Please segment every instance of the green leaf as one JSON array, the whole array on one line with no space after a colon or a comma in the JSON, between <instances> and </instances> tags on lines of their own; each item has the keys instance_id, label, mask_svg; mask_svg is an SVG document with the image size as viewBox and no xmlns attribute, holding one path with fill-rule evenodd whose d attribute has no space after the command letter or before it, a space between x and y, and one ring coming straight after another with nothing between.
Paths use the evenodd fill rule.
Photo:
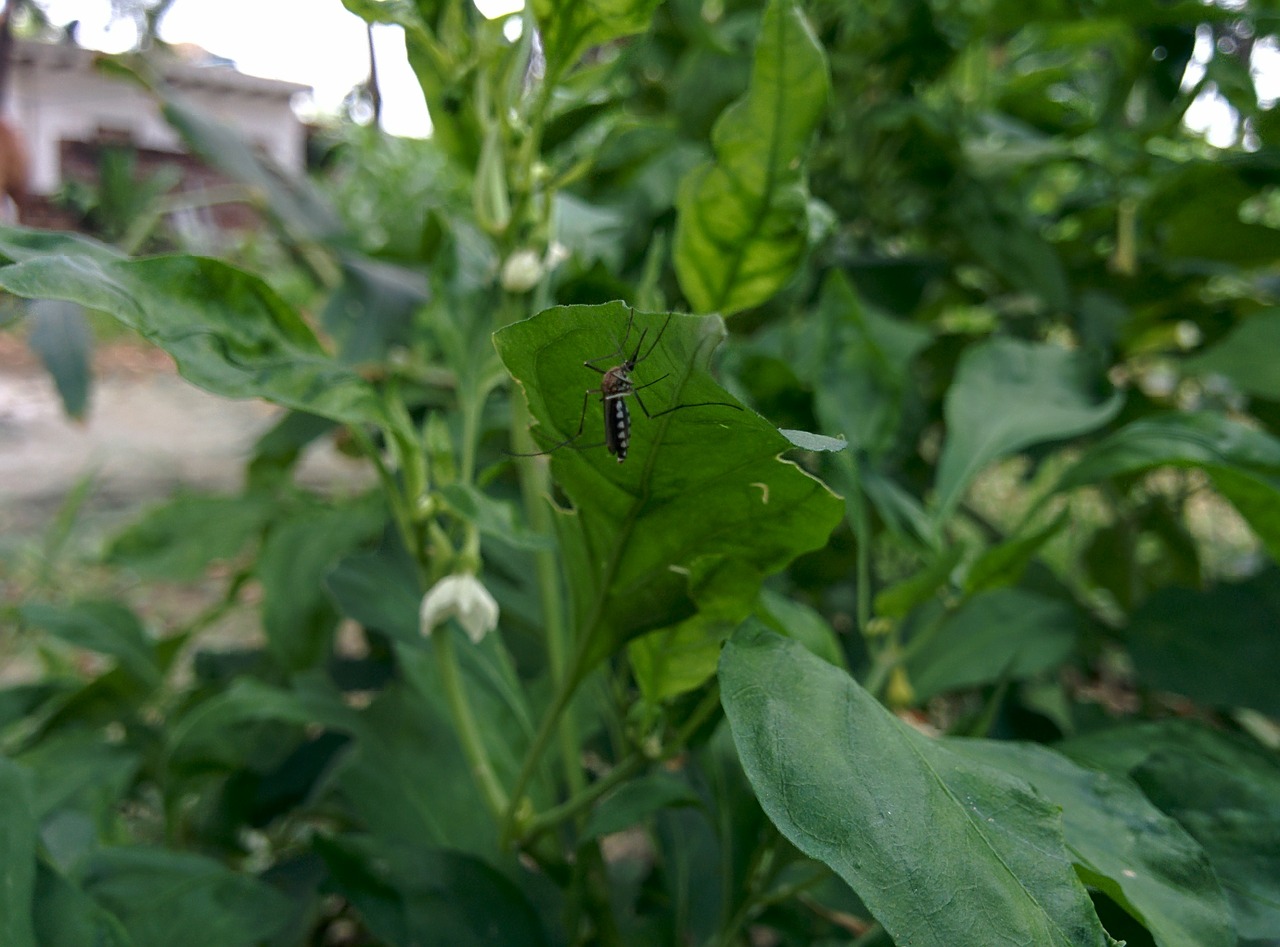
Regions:
<instances>
[{"instance_id":1,"label":"green leaf","mask_svg":"<svg viewBox=\"0 0 1280 947\"><path fill-rule=\"evenodd\" d=\"M312 665L326 655L330 635L339 617L322 584L327 574L340 557L375 537L384 525L382 510L368 506L346 505L329 508L316 508L300 512L276 524L265 539L257 564L257 574L263 586L262 622L271 650L287 667L296 670Z\"/></svg>"},{"instance_id":2,"label":"green leaf","mask_svg":"<svg viewBox=\"0 0 1280 947\"><path fill-rule=\"evenodd\" d=\"M491 537L518 549L543 549L553 545L552 538L535 533L520 519L519 509L515 504L497 499L467 484L455 483L443 487L440 492L450 507L474 524L482 535Z\"/></svg>"},{"instance_id":3,"label":"green leaf","mask_svg":"<svg viewBox=\"0 0 1280 947\"><path fill-rule=\"evenodd\" d=\"M1024 590L1011 588L995 590L972 597L934 631L918 649L911 646L906 666L917 699L922 701L941 693L1011 679L1016 680L1032 677L1061 664L1073 653L1078 635L1078 618L1069 604Z\"/></svg>"},{"instance_id":4,"label":"green leaf","mask_svg":"<svg viewBox=\"0 0 1280 947\"><path fill-rule=\"evenodd\" d=\"M967 350L961 358L944 404L947 432L935 482L938 523L944 522L951 516L975 476L991 462L1032 445L1074 436L1096 429L1112 419L1121 408L1122 398L1118 391L1101 402L1092 395L1090 362L1084 355L1049 344L1034 344L997 336Z\"/></svg>"},{"instance_id":5,"label":"green leaf","mask_svg":"<svg viewBox=\"0 0 1280 947\"><path fill-rule=\"evenodd\" d=\"M1236 936L1227 900L1203 849L1175 821L1156 809L1132 782L1078 766L1060 754L1035 745L976 740L952 744L954 748L978 762L1005 770L1029 783L1050 802L1061 807L1065 840L1084 882L1098 888L1149 929L1159 947L1235 947Z\"/></svg>"},{"instance_id":6,"label":"green leaf","mask_svg":"<svg viewBox=\"0 0 1280 947\"><path fill-rule=\"evenodd\" d=\"M0 799L5 800L0 807L0 942L9 947L37 947L32 921L32 901L35 889L37 828L33 807L32 789L27 772L21 766L0 755Z\"/></svg>"},{"instance_id":7,"label":"green leaf","mask_svg":"<svg viewBox=\"0 0 1280 947\"><path fill-rule=\"evenodd\" d=\"M1057 808L1041 799L1023 781L970 760L950 742L931 740L902 723L842 672L792 643L748 622L726 645L720 669L722 698L744 768L765 811L784 836L806 854L827 864L849 883L894 940L915 947L953 947L960 944L1108 945L1109 941L1068 858Z\"/></svg>"},{"instance_id":8,"label":"green leaf","mask_svg":"<svg viewBox=\"0 0 1280 947\"><path fill-rule=\"evenodd\" d=\"M274 503L270 497L253 495L225 496L182 494L148 511L111 541L105 557L108 564L129 569L147 577L189 581L199 578L211 562L233 558L264 525L273 511Z\"/></svg>"},{"instance_id":9,"label":"green leaf","mask_svg":"<svg viewBox=\"0 0 1280 947\"><path fill-rule=\"evenodd\" d=\"M316 837L314 844L328 867L335 888L356 907L373 937L382 944L421 947L542 947L547 944L542 925L524 895L511 881L481 860L456 852L427 848L407 840L392 842L364 837L345 836L331 839Z\"/></svg>"},{"instance_id":10,"label":"green leaf","mask_svg":"<svg viewBox=\"0 0 1280 947\"><path fill-rule=\"evenodd\" d=\"M646 418L635 397L629 460L621 465L602 448L600 402L591 405L582 441L551 453L552 472L575 505L572 514L562 517L562 545L568 558L579 628L592 637L587 667L636 634L673 624L691 613L686 577L705 556L736 560L764 576L777 571L801 553L822 546L842 514L842 504L823 485L778 456L790 445L773 427L753 413L713 404ZM651 414L682 404L733 402L700 367L715 340L716 320L632 312L620 302L606 305L556 308L500 331L495 338L501 358L523 387L537 425L533 433L546 448L565 441L577 432L586 389L598 387L600 376L583 368L583 360L610 356L624 341L634 347L645 334L645 350L660 342L636 368L636 384L654 383L640 395Z\"/></svg>"},{"instance_id":11,"label":"green leaf","mask_svg":"<svg viewBox=\"0 0 1280 947\"><path fill-rule=\"evenodd\" d=\"M1244 739L1184 721L1165 721L1114 728L1064 743L1060 750L1089 765L1132 776L1151 801L1174 819L1204 848L1230 903L1241 939L1271 942L1280 937L1280 765L1273 754Z\"/></svg>"},{"instance_id":12,"label":"green leaf","mask_svg":"<svg viewBox=\"0 0 1280 947\"><path fill-rule=\"evenodd\" d=\"M342 283L329 295L320 322L336 343L342 360L350 364L377 362L385 358L392 345L409 346L414 317L429 298L425 276L421 272L352 254L344 254L341 259Z\"/></svg>"},{"instance_id":13,"label":"green leaf","mask_svg":"<svg viewBox=\"0 0 1280 947\"><path fill-rule=\"evenodd\" d=\"M1018 582L1036 554L1067 525L1070 518L1070 510L1064 507L1054 519L1039 530L1020 533L985 550L970 567L965 582L965 591L971 594Z\"/></svg>"},{"instance_id":14,"label":"green leaf","mask_svg":"<svg viewBox=\"0 0 1280 947\"><path fill-rule=\"evenodd\" d=\"M731 314L767 301L787 282L800 262L808 243L808 195L804 182L803 161L813 133L826 108L830 82L824 52L793 0L771 0L762 21L749 90L722 114L711 135L715 158L693 170L682 183L677 201L678 218L673 259L682 290L696 311Z\"/></svg>"},{"instance_id":15,"label":"green leaf","mask_svg":"<svg viewBox=\"0 0 1280 947\"><path fill-rule=\"evenodd\" d=\"M133 943L117 919L99 906L81 890L52 868L40 863L37 873L33 913L38 944L42 947L133 947Z\"/></svg>"},{"instance_id":16,"label":"green leaf","mask_svg":"<svg viewBox=\"0 0 1280 947\"><path fill-rule=\"evenodd\" d=\"M803 339L815 348L811 360L822 379L815 392L815 404L823 429L838 433L872 456L881 456L889 450L901 436L906 406L913 390L912 362L931 340L929 331L904 321L885 317L864 306L844 275L836 271L825 282L814 325L805 329Z\"/></svg>"},{"instance_id":17,"label":"green leaf","mask_svg":"<svg viewBox=\"0 0 1280 947\"><path fill-rule=\"evenodd\" d=\"M1240 390L1256 397L1280 401L1280 372L1277 373L1273 354L1280 349L1280 308L1269 308L1253 314L1240 323L1228 336L1204 352L1183 362L1183 366L1188 372L1202 374L1214 373L1224 375Z\"/></svg>"},{"instance_id":18,"label":"green leaf","mask_svg":"<svg viewBox=\"0 0 1280 947\"><path fill-rule=\"evenodd\" d=\"M238 874L203 856L162 850L123 847L102 849L89 856L78 872L82 888L118 919L136 947L170 947L177 943L189 947L255 947L279 933L283 922L288 921L290 905L285 897L250 875Z\"/></svg>"},{"instance_id":19,"label":"green leaf","mask_svg":"<svg viewBox=\"0 0 1280 947\"><path fill-rule=\"evenodd\" d=\"M419 610L422 594L412 561L404 554L396 555L386 549L372 553L360 553L344 557L325 576L324 585L344 614L357 621L366 628L378 631L406 644L420 643Z\"/></svg>"},{"instance_id":20,"label":"green leaf","mask_svg":"<svg viewBox=\"0 0 1280 947\"><path fill-rule=\"evenodd\" d=\"M1273 716L1280 716L1280 691L1275 682L1276 630L1280 625L1280 570L1273 568L1244 582L1221 584L1205 591L1171 588L1159 589L1134 613L1126 638L1138 675L1147 686L1183 694L1196 702L1217 707L1250 707Z\"/></svg>"},{"instance_id":21,"label":"green leaf","mask_svg":"<svg viewBox=\"0 0 1280 947\"><path fill-rule=\"evenodd\" d=\"M723 641L749 613L761 583L760 573L738 560L708 557L698 561L689 578L689 590L697 608L697 614L673 626L641 636L628 644L628 658L638 686L647 701L655 703L698 688L714 675Z\"/></svg>"},{"instance_id":22,"label":"green leaf","mask_svg":"<svg viewBox=\"0 0 1280 947\"><path fill-rule=\"evenodd\" d=\"M193 152L230 179L249 187L292 240L299 242L317 242L332 240L343 233L343 221L306 176L286 177L273 162L263 157L261 149L244 137L227 122L213 117L161 83L148 84L161 99L164 117Z\"/></svg>"},{"instance_id":23,"label":"green leaf","mask_svg":"<svg viewBox=\"0 0 1280 947\"><path fill-rule=\"evenodd\" d=\"M47 300L36 300L28 305L27 316L30 326L28 344L39 357L54 380L67 415L75 419L83 419L87 406L92 373L90 361L93 339L82 308L72 303Z\"/></svg>"},{"instance_id":24,"label":"green leaf","mask_svg":"<svg viewBox=\"0 0 1280 947\"><path fill-rule=\"evenodd\" d=\"M564 70L574 65L585 50L645 31L660 0L533 0L533 11L540 30L550 75L562 75Z\"/></svg>"},{"instance_id":25,"label":"green leaf","mask_svg":"<svg viewBox=\"0 0 1280 947\"><path fill-rule=\"evenodd\" d=\"M686 781L668 773L656 772L643 777L626 782L601 802L592 812L582 832L583 840L597 838L621 831L639 823L660 810L677 806L697 806L702 801Z\"/></svg>"},{"instance_id":26,"label":"green leaf","mask_svg":"<svg viewBox=\"0 0 1280 947\"><path fill-rule=\"evenodd\" d=\"M141 765L141 757L132 748L107 742L96 732L80 729L71 729L48 736L19 756L19 760L32 774L33 802L32 811L37 818L43 820L60 808L71 807L101 817L111 815L131 785Z\"/></svg>"},{"instance_id":27,"label":"green leaf","mask_svg":"<svg viewBox=\"0 0 1280 947\"><path fill-rule=\"evenodd\" d=\"M230 398L259 397L274 403L349 423L380 422L383 416L376 392L361 377L326 354L308 326L261 279L221 261L189 256L162 257L132 261L106 258L93 244L67 235L48 255L0 268L0 287L21 297L70 301L109 314L172 354L182 375L199 387ZM7 232L0 239L15 238Z\"/></svg>"},{"instance_id":28,"label":"green leaf","mask_svg":"<svg viewBox=\"0 0 1280 947\"><path fill-rule=\"evenodd\" d=\"M811 652L836 667L848 670L848 663L838 635L819 612L801 602L788 598L769 589L763 589L755 615L764 625L785 636L797 640Z\"/></svg>"},{"instance_id":29,"label":"green leaf","mask_svg":"<svg viewBox=\"0 0 1280 947\"><path fill-rule=\"evenodd\" d=\"M1220 492L1238 508L1277 562L1280 558L1280 439L1210 412L1181 414L1165 414L1133 422L1100 441L1064 473L1055 489L1065 490L1162 466L1201 468L1209 473Z\"/></svg>"},{"instance_id":30,"label":"green leaf","mask_svg":"<svg viewBox=\"0 0 1280 947\"><path fill-rule=\"evenodd\" d=\"M22 606L19 611L25 621L50 633L73 645L116 658L122 670L149 688L160 683L160 669L155 648L138 617L126 607L112 601L86 601L70 605L58 606L40 603L34 603Z\"/></svg>"}]
</instances>

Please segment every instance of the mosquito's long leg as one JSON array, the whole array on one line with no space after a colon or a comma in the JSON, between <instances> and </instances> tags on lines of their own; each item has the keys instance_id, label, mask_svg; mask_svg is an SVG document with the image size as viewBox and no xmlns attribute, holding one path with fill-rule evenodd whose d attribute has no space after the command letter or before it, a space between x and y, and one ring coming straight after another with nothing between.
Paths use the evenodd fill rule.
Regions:
<instances>
[{"instance_id":1,"label":"mosquito's long leg","mask_svg":"<svg viewBox=\"0 0 1280 947\"><path fill-rule=\"evenodd\" d=\"M732 408L739 411L743 410L741 406L725 402L707 402L680 404L657 412L650 412L637 394L636 401L647 418L652 419L657 418L681 409L699 407L720 406ZM647 387L655 382L650 382L633 390L629 394L635 394L640 388ZM654 381L663 380L659 378Z\"/></svg>"},{"instance_id":2,"label":"mosquito's long leg","mask_svg":"<svg viewBox=\"0 0 1280 947\"><path fill-rule=\"evenodd\" d=\"M602 394L601 389L589 389L584 392L583 404L578 427L576 433L564 440L541 451L524 453L518 452L507 452L510 456L525 457L545 455L568 445L582 436L585 428L585 421L587 409L592 395Z\"/></svg>"}]
</instances>

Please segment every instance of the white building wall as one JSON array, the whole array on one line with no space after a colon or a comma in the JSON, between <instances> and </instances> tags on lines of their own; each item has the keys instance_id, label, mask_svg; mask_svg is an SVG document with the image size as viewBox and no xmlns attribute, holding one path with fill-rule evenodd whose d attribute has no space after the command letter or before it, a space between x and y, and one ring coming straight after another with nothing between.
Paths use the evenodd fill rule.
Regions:
<instances>
[{"instance_id":1,"label":"white building wall","mask_svg":"<svg viewBox=\"0 0 1280 947\"><path fill-rule=\"evenodd\" d=\"M15 48L8 113L26 138L31 160L30 192L44 196L55 192L61 184L60 145L64 140L95 141L103 129L126 133L138 147L180 153L186 150L178 137L164 121L155 100L136 83L100 74L92 65L94 53L79 48L20 43ZM305 132L290 106L290 97L304 87L243 76L225 67L197 67L179 64L169 71L185 97L204 112L240 131L288 173L302 174L305 160Z\"/></svg>"}]
</instances>

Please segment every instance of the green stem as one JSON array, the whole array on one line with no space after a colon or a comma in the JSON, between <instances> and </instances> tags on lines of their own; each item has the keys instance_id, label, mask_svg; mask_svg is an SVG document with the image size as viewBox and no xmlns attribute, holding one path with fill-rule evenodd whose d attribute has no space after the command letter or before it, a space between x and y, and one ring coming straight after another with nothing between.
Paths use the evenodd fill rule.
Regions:
<instances>
[{"instance_id":1,"label":"green stem","mask_svg":"<svg viewBox=\"0 0 1280 947\"><path fill-rule=\"evenodd\" d=\"M542 834L587 808L598 799L642 770L651 758L634 750L605 775L565 802L529 820L519 843L524 846L536 839ZM693 735L719 706L719 689L713 686L678 731L676 737L656 760L661 762L672 758L684 749Z\"/></svg>"},{"instance_id":2,"label":"green stem","mask_svg":"<svg viewBox=\"0 0 1280 947\"><path fill-rule=\"evenodd\" d=\"M453 632L447 627L442 627L433 636L444 695L456 728L457 735L476 781L492 814L500 819L508 809L508 800L497 778L470 704L464 692L461 675L453 645Z\"/></svg>"}]
</instances>

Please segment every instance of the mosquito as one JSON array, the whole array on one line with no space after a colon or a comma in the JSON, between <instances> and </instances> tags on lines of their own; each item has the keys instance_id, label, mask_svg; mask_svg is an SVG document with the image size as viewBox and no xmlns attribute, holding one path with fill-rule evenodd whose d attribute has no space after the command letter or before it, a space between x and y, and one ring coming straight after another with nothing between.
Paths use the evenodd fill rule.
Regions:
<instances>
[{"instance_id":1,"label":"mosquito","mask_svg":"<svg viewBox=\"0 0 1280 947\"><path fill-rule=\"evenodd\" d=\"M673 315L669 315L650 347L641 354L648 329L643 329L631 356L607 369L599 365L625 354L634 319L634 310L630 316L622 343L617 351L609 355L584 361L583 366L602 375L599 387L585 390L577 433L545 450L516 456L537 456L551 453L576 441L584 433L587 411L592 395L600 395L603 411L605 446L620 464L626 460L631 438L631 415L626 399L633 397L647 418L654 419L687 408L719 406L742 410L741 406L725 402L704 402L680 404L655 412L649 411L638 392L665 379L670 372L643 384L635 385L631 376L637 365L649 358L659 345Z\"/></svg>"}]
</instances>

